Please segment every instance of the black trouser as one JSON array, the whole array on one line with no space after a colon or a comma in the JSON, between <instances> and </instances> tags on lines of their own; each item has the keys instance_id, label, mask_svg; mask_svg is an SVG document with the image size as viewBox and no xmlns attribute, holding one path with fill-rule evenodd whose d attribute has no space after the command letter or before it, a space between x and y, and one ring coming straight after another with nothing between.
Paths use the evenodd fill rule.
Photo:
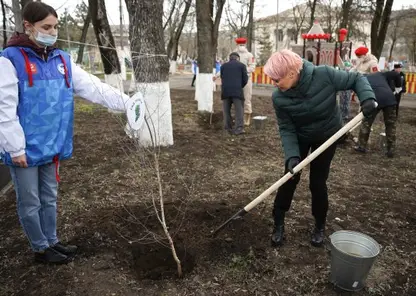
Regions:
<instances>
[{"instance_id":1,"label":"black trouser","mask_svg":"<svg viewBox=\"0 0 416 296\"><path fill-rule=\"evenodd\" d=\"M244 118L243 120L244 112L244 100L240 98L236 97L229 97L228 98L224 98L222 99L223 105L224 130L231 131L232 129L232 125L231 108L234 103L235 113L235 127L234 131L236 132L240 132L244 130Z\"/></svg>"},{"instance_id":2,"label":"black trouser","mask_svg":"<svg viewBox=\"0 0 416 296\"><path fill-rule=\"evenodd\" d=\"M196 78L196 74L194 74L192 81L191 86L195 86L194 85Z\"/></svg>"},{"instance_id":3,"label":"black trouser","mask_svg":"<svg viewBox=\"0 0 416 296\"><path fill-rule=\"evenodd\" d=\"M397 103L396 108L396 118L398 118L399 108L400 103L401 99L401 93L397 94L395 94L396 99Z\"/></svg>"},{"instance_id":4,"label":"black trouser","mask_svg":"<svg viewBox=\"0 0 416 296\"><path fill-rule=\"evenodd\" d=\"M316 223L318 227L323 227L325 223L328 209L328 197L326 181L327 181L329 174L331 162L335 154L336 148L336 144L333 144L312 161L310 165L310 174L309 179L310 183L309 187L312 195L312 214L315 218ZM274 208L273 212L276 225L283 219L285 212L289 210L294 193L300 178L300 172L289 180L278 189L274 203ZM322 143L310 144L303 144L299 144L300 155L302 160L307 157L309 150L312 152L318 148ZM286 166L285 171L285 175L288 171Z\"/></svg>"}]
</instances>

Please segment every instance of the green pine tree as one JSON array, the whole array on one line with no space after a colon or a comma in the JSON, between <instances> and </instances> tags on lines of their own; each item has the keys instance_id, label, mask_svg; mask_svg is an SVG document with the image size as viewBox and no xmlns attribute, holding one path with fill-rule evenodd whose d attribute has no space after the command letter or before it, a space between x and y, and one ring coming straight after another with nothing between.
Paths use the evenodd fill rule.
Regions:
<instances>
[{"instance_id":1,"label":"green pine tree","mask_svg":"<svg viewBox=\"0 0 416 296\"><path fill-rule=\"evenodd\" d=\"M258 42L260 46L260 51L258 63L259 66L264 66L267 61L271 55L272 53L272 47L273 49L272 43L270 39L270 33L267 29L267 27L263 27L262 30L261 34L261 38L258 38Z\"/></svg>"}]
</instances>

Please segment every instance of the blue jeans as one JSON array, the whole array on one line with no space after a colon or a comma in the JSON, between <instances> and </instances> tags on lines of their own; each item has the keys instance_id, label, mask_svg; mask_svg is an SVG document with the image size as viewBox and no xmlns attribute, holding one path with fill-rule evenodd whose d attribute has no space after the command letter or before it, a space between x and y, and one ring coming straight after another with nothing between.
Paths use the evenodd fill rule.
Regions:
<instances>
[{"instance_id":1,"label":"blue jeans","mask_svg":"<svg viewBox=\"0 0 416 296\"><path fill-rule=\"evenodd\" d=\"M42 251L58 242L56 230L57 204L58 183L56 177L55 164L41 165L43 166L25 168L15 167L10 167L10 170L17 198L17 211L20 222L34 252Z\"/></svg>"},{"instance_id":2,"label":"blue jeans","mask_svg":"<svg viewBox=\"0 0 416 296\"><path fill-rule=\"evenodd\" d=\"M339 105L340 105L341 114L344 126L349 120L349 113L351 97L351 91L349 90L345 90L347 91L342 91L339 93L340 99Z\"/></svg>"}]
</instances>

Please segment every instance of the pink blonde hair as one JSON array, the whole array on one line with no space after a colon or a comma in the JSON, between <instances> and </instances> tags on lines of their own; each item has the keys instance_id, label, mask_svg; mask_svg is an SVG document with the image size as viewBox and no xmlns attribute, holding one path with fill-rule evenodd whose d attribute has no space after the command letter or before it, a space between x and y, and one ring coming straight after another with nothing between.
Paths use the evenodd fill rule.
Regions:
<instances>
[{"instance_id":1,"label":"pink blonde hair","mask_svg":"<svg viewBox=\"0 0 416 296\"><path fill-rule=\"evenodd\" d=\"M279 80L283 78L291 71L296 71L296 73L299 73L303 66L303 60L299 55L288 49L283 49L283 50L276 52L269 58L264 67L264 73L272 79L275 80Z\"/></svg>"}]
</instances>

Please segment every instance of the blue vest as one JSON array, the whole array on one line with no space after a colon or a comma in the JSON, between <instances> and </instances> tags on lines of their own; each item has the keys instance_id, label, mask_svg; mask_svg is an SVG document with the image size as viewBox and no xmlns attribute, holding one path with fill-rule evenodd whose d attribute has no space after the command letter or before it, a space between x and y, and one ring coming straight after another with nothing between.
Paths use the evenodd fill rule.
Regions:
<instances>
[{"instance_id":1,"label":"blue vest","mask_svg":"<svg viewBox=\"0 0 416 296\"><path fill-rule=\"evenodd\" d=\"M4 50L1 55L11 61L17 71L19 94L19 101L17 112L26 140L26 153L28 166L38 166L50 163L54 161L66 159L72 157L73 143L73 126L74 106L71 63L69 55L63 51L56 49L49 53L48 59L46 62L30 48L10 47ZM5 153L2 158L6 165L13 165L9 154Z\"/></svg>"}]
</instances>

